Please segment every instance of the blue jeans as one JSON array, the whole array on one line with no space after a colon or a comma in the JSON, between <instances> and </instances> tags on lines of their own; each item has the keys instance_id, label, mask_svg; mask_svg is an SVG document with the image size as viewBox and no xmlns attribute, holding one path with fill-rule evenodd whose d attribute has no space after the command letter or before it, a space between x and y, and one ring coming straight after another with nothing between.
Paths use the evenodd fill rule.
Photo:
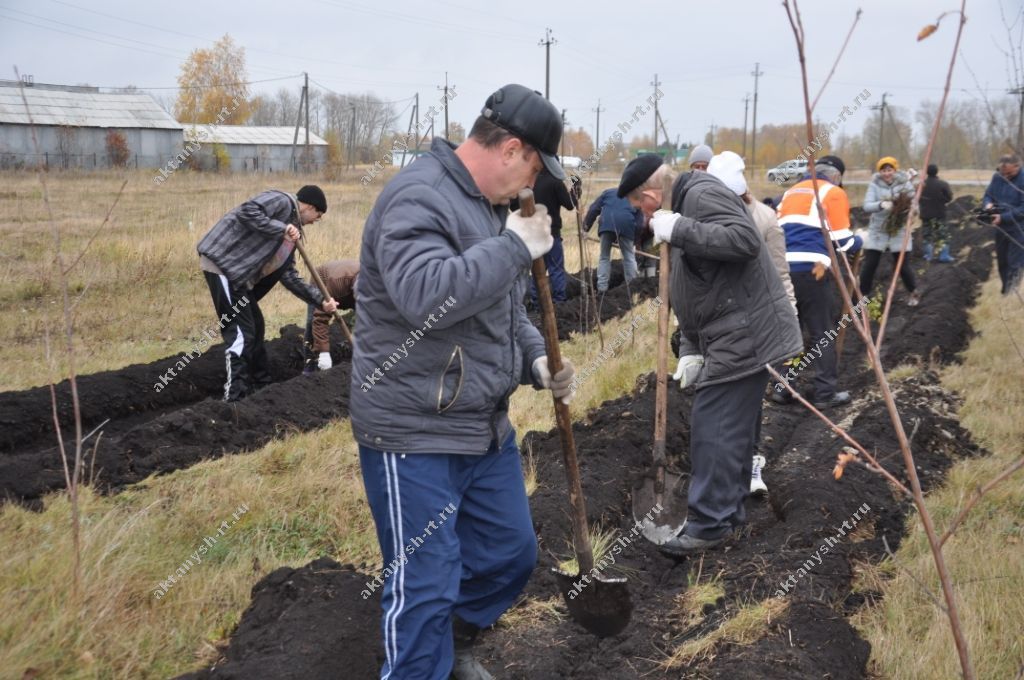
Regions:
<instances>
[{"instance_id":1,"label":"blue jeans","mask_svg":"<svg viewBox=\"0 0 1024 680\"><path fill-rule=\"evenodd\" d=\"M552 248L544 257L550 284L553 303L567 301L566 284L566 276L564 266L564 258L563 239L559 236L555 236ZM535 304L537 303L537 293L536 284L531 276L530 291L530 297Z\"/></svg>"},{"instance_id":2,"label":"blue jeans","mask_svg":"<svg viewBox=\"0 0 1024 680\"><path fill-rule=\"evenodd\" d=\"M448 680L454 661L452 614L480 628L490 626L514 603L528 581L537 561L537 545L525 490L519 452L513 431L499 447L495 440L483 455L429 454L404 454L359 447L362 476L385 564L382 588L382 627L386 658L380 677Z\"/></svg>"},{"instance_id":3,"label":"blue jeans","mask_svg":"<svg viewBox=\"0 0 1024 680\"><path fill-rule=\"evenodd\" d=\"M610 258L612 246L616 239L616 234L612 232L605 232L600 234L600 254L597 272L597 286L599 293L608 290L611 267ZM635 279L638 274L634 244L633 240L618 236L618 243L622 256L625 280L629 281Z\"/></svg>"}]
</instances>

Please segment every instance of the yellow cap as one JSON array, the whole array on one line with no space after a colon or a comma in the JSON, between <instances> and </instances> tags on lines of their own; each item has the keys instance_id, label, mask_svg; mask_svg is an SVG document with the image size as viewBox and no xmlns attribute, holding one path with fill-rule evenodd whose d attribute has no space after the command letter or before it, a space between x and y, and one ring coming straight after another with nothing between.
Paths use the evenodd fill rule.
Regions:
<instances>
[{"instance_id":1,"label":"yellow cap","mask_svg":"<svg viewBox=\"0 0 1024 680\"><path fill-rule=\"evenodd\" d=\"M880 171L884 165L891 165L894 169L899 170L899 164L897 159L891 156L887 156L882 158L877 162L876 167L876 171Z\"/></svg>"}]
</instances>

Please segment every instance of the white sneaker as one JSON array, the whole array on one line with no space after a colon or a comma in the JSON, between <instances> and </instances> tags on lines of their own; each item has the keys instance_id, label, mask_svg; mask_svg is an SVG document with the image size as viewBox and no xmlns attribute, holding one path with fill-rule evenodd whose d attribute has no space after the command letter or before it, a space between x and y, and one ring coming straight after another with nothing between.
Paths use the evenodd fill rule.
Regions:
<instances>
[{"instance_id":1,"label":"white sneaker","mask_svg":"<svg viewBox=\"0 0 1024 680\"><path fill-rule=\"evenodd\" d=\"M754 455L752 461L752 471L750 485L750 491L751 495L760 496L767 495L768 491L767 487L761 476L761 473L766 464L766 459L760 455Z\"/></svg>"}]
</instances>

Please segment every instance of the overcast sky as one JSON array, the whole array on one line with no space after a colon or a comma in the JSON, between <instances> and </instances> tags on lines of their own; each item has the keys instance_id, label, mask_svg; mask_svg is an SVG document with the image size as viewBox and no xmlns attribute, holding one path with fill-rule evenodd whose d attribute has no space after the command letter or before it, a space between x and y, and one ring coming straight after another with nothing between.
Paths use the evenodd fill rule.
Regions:
<instances>
[{"instance_id":1,"label":"overcast sky","mask_svg":"<svg viewBox=\"0 0 1024 680\"><path fill-rule=\"evenodd\" d=\"M173 89L181 64L192 48L207 47L226 32L245 48L250 80L287 79L253 84L253 92L272 92L283 85L298 90L304 70L316 84L338 92L371 92L387 100L405 100L418 90L422 109L439 100L446 70L457 94L450 107L451 119L470 125L488 94L502 84L515 81L544 91L545 49L539 45L549 27L556 42L551 48L551 101L567 111L567 119L594 134L595 109L600 99L602 140L652 94L655 72L664 96L659 103L670 137L700 142L710 125L742 126L745 95L754 91L753 65L760 63L758 123L796 122L802 119L800 76L794 41L781 2L750 0L671 3L637 0L621 3L543 2L536 0L509 3L313 0L226 2L133 2L113 0L0 0L0 49L7 72L0 77L13 78L13 65L39 82ZM832 64L858 7L864 11L845 55L815 113L827 123L866 88L874 105L889 91L891 105L913 109L923 100L940 98L956 29L956 16L946 16L938 33L918 44L917 32L943 9L959 6L956 0L895 2L888 0L813 2L802 2L813 97ZM1011 44L999 10L1020 22L1022 0L978 0L967 3L968 21L953 82L954 97L978 96L971 68L991 98L1004 96L1011 78L1002 49ZM856 132L870 113L857 111L845 131ZM654 131L652 113L639 122L645 132Z\"/></svg>"}]
</instances>

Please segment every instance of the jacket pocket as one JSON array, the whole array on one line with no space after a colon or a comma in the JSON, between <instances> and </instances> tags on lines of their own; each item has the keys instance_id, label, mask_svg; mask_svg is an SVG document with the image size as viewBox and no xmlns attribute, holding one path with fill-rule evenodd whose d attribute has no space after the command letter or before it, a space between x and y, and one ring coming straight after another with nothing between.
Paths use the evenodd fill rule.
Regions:
<instances>
[{"instance_id":1,"label":"jacket pocket","mask_svg":"<svg viewBox=\"0 0 1024 680\"><path fill-rule=\"evenodd\" d=\"M723 377L747 368L757 360L748 319L743 313L732 313L713 322L699 332L703 352L706 359L703 378L709 380Z\"/></svg>"},{"instance_id":2,"label":"jacket pocket","mask_svg":"<svg viewBox=\"0 0 1024 680\"><path fill-rule=\"evenodd\" d=\"M453 406L461 394L465 379L465 368L462 347L456 344L453 347L446 364L442 370L441 374L436 382L437 390L436 405L436 413L444 413Z\"/></svg>"}]
</instances>

